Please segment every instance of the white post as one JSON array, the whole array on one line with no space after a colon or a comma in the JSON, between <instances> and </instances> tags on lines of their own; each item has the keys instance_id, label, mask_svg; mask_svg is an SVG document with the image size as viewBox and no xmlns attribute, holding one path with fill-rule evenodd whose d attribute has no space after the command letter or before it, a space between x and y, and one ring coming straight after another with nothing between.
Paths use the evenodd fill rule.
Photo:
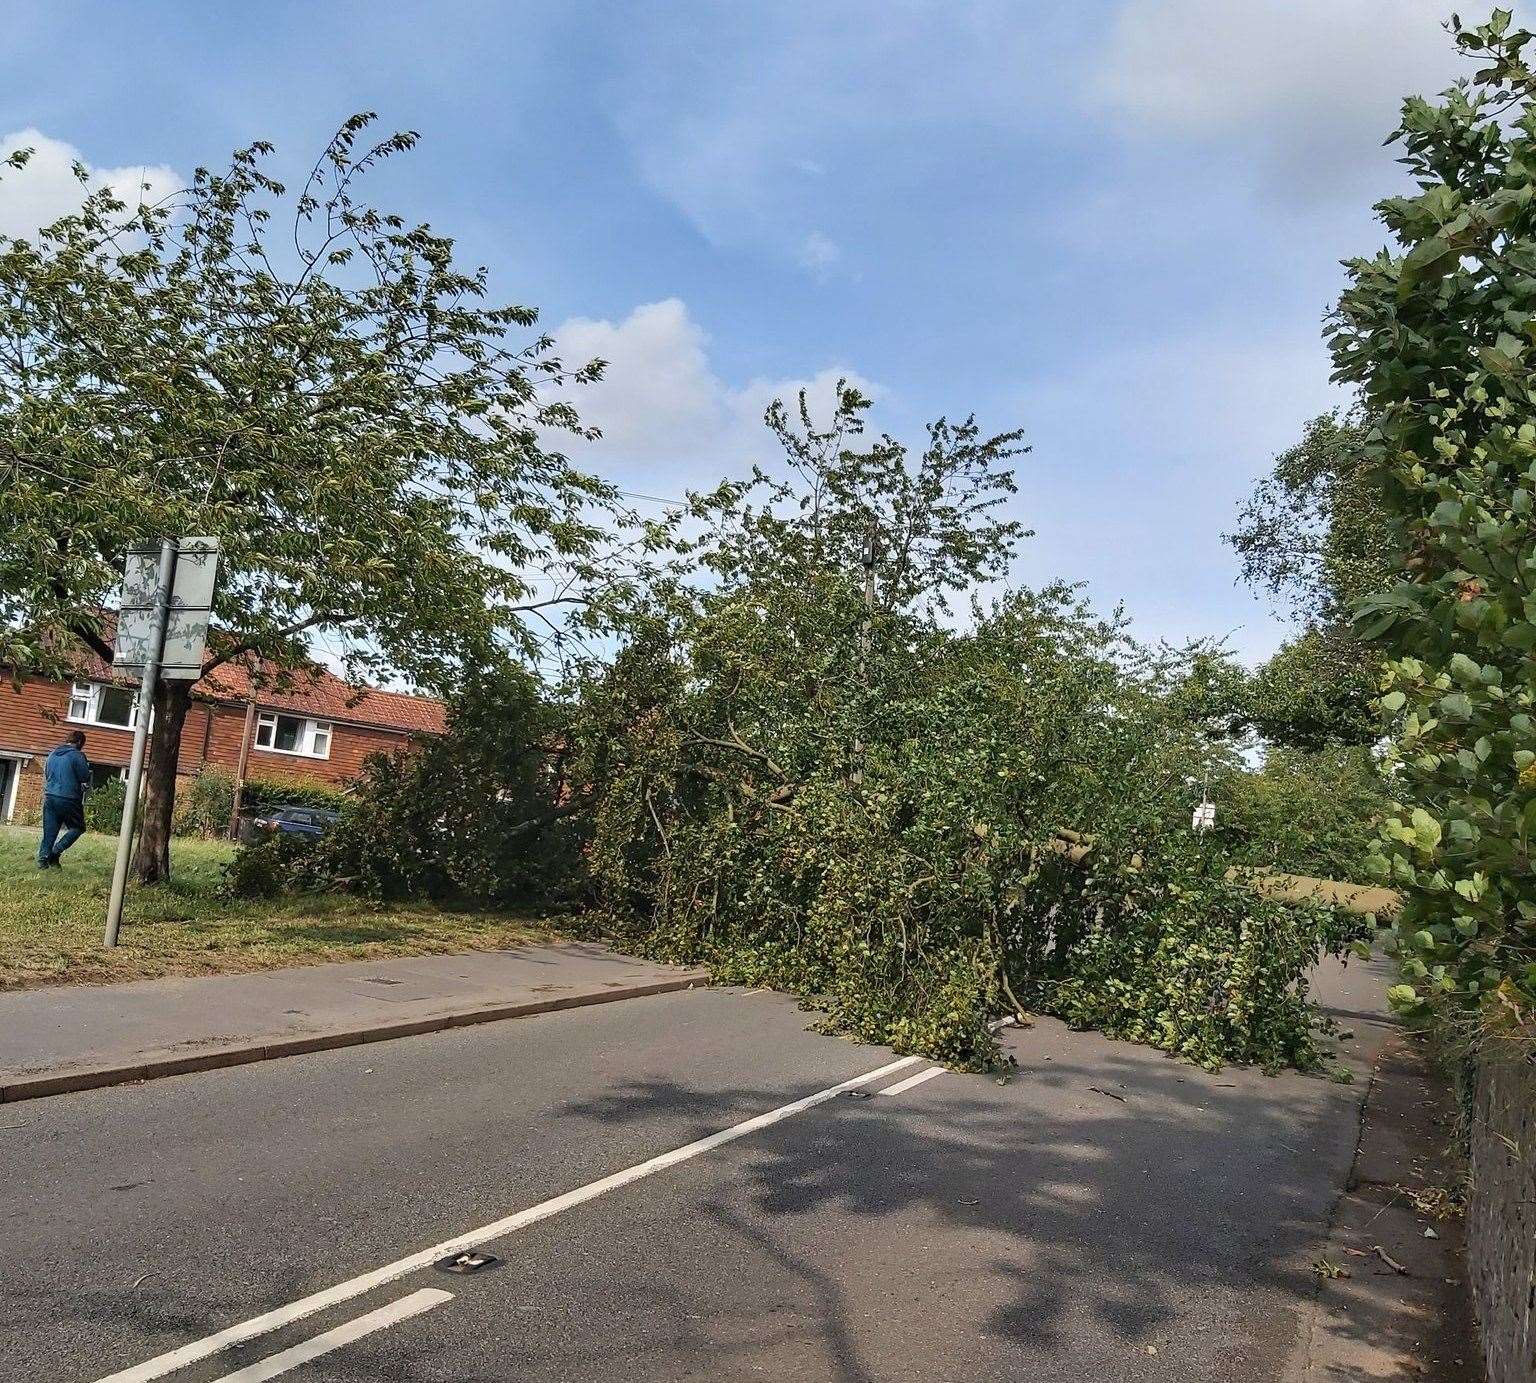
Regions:
<instances>
[{"instance_id":1,"label":"white post","mask_svg":"<svg viewBox=\"0 0 1536 1383\"><path fill-rule=\"evenodd\" d=\"M158 566L156 594L150 642L136 703L137 713L120 832L105 926L104 945L109 948L116 946L121 919L139 801L139 795L153 700L163 650L176 556L176 543L167 538L162 543Z\"/></svg>"}]
</instances>

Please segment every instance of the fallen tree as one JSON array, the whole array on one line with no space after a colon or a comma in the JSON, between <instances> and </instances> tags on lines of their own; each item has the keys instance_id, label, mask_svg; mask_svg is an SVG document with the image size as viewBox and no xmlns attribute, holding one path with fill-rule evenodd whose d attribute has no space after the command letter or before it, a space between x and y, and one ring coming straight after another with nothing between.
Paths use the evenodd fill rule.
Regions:
<instances>
[{"instance_id":1,"label":"fallen tree","mask_svg":"<svg viewBox=\"0 0 1536 1383\"><path fill-rule=\"evenodd\" d=\"M722 977L792 989L825 1010L829 1028L971 1066L992 1056L987 1019L1012 1007L1050 1013L1206 1062L1312 1065L1320 1058L1304 978L1321 953L1348 940L1334 911L1256 894L1218 843L1191 835L1188 814L1203 773L1233 763L1220 662L1204 649L1146 650L1129 639L1119 618L1098 619L1064 586L972 605L967 628L943 617L944 597L997 576L1018 533L990 523L993 503L1013 484L1003 466L1012 442L937 424L927 453L914 459L888 438L856 450L863 401L849 395L827 432L775 418L796 480L737 510L709 550L709 581L659 587L633 620L623 652L584 687L572 733L571 770L593 793L587 864L609 925L630 944L661 956L712 963Z\"/></svg>"},{"instance_id":2,"label":"fallen tree","mask_svg":"<svg viewBox=\"0 0 1536 1383\"><path fill-rule=\"evenodd\" d=\"M1313 1066L1321 1059L1305 976L1320 955L1350 939L1337 911L1251 887L1251 854L1190 830L1189 809L1206 775L1241 771L1230 730L1232 669L1207 648L1146 650L1130 639L1120 618L1099 619L1064 585L972 603L964 624L946 615L944 601L1000 575L1019 528L995 517L1015 439L939 423L919 458L888 438L859 444L864 400L846 390L830 429L769 415L785 446L790 478L728 499L717 528L697 539L698 569L649 583L618 629L619 651L556 692L502 680L473 689L456 705L446 740L406 763L380 765L339 828L316 849L279 863L290 886L351 888L384 896L581 897L593 925L648 954L711 964L720 978L792 989L823 1010L828 1028L974 1067L996 1054L987 1021L1006 1011L1050 1013L1202 1062ZM259 853L239 867L260 884Z\"/></svg>"}]
</instances>

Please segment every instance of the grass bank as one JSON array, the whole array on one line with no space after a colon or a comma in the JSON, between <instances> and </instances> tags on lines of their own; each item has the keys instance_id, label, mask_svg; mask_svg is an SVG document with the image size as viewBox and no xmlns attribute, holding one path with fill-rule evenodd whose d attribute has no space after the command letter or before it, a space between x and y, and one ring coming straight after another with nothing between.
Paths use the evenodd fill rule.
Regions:
<instances>
[{"instance_id":1,"label":"grass bank","mask_svg":"<svg viewBox=\"0 0 1536 1383\"><path fill-rule=\"evenodd\" d=\"M424 905L374 907L361 900L334 895L253 903L219 897L220 870L234 849L225 842L178 838L173 844L171 882L150 888L130 887L119 947L109 952L100 945L116 840L90 833L65 855L62 870L36 870L37 829L0 826L0 990L64 983L98 984L161 976L238 972L328 961L492 949L550 935L538 918L501 912L451 911Z\"/></svg>"}]
</instances>

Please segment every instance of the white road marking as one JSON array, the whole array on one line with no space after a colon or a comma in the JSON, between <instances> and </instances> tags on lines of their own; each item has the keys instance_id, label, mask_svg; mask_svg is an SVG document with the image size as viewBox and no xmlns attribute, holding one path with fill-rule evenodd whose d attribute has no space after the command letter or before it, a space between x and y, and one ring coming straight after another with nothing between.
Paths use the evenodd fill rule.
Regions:
<instances>
[{"instance_id":1,"label":"white road marking","mask_svg":"<svg viewBox=\"0 0 1536 1383\"><path fill-rule=\"evenodd\" d=\"M438 1289L422 1289L392 1303L220 1378L216 1383L263 1383L299 1365L331 1352L364 1336L406 1320L454 1298L452 1293Z\"/></svg>"},{"instance_id":2,"label":"white road marking","mask_svg":"<svg viewBox=\"0 0 1536 1383\"><path fill-rule=\"evenodd\" d=\"M900 1094L940 1075L945 1074L946 1068L942 1067L934 1067L903 1080L878 1092L879 1096L892 1096Z\"/></svg>"},{"instance_id":3,"label":"white road marking","mask_svg":"<svg viewBox=\"0 0 1536 1383\"><path fill-rule=\"evenodd\" d=\"M917 1063L918 1057L906 1057L747 1120L476 1229L434 1245L349 1280L167 1352L148 1361L99 1379L97 1383L148 1383L189 1364L323 1310L430 1266L436 1260L494 1240L679 1164L826 1102L847 1090L865 1086Z\"/></svg>"}]
</instances>

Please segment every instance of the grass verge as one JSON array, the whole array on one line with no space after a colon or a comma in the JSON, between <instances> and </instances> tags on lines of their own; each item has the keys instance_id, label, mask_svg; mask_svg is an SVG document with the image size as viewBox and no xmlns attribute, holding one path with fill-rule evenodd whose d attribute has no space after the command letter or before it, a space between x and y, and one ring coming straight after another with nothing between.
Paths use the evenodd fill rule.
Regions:
<instances>
[{"instance_id":1,"label":"grass verge","mask_svg":"<svg viewBox=\"0 0 1536 1383\"><path fill-rule=\"evenodd\" d=\"M101 944L116 839L90 833L64 856L61 870L36 869L37 830L0 826L0 990L69 983L101 984L160 976L226 973L330 961L491 949L550 937L550 930L537 918L504 912L452 911L429 905L374 906L360 899L331 895L250 903L218 897L220 870L234 850L227 842L179 838L173 845L171 882L150 888L129 887L119 946L109 952Z\"/></svg>"}]
</instances>

